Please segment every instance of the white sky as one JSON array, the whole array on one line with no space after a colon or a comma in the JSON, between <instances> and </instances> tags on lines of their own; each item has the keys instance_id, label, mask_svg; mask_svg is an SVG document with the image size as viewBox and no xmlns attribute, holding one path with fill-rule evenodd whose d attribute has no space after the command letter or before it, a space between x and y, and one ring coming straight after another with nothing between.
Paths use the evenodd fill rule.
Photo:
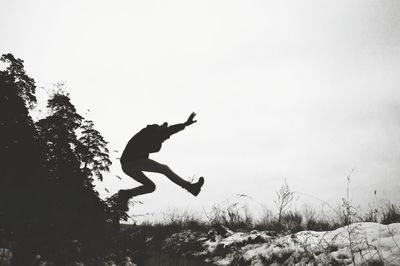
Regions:
<instances>
[{"instance_id":1,"label":"white sky","mask_svg":"<svg viewBox=\"0 0 400 266\"><path fill-rule=\"evenodd\" d=\"M38 94L44 94L54 82L65 81L71 93L72 100L82 114L91 109L86 116L94 121L97 128L110 143L110 148L121 152L131 136L147 124L165 122L174 123L183 122L193 110L198 114L198 123L172 137L153 158L168 165L183 177L204 175L206 183L201 194L196 199L160 175L148 174L157 185L157 192L137 198L145 203L131 213L155 213L168 208L191 208L201 210L226 199L233 200L236 194L244 193L272 208L275 192L286 179L293 190L312 195L331 203L338 203L346 191L346 177L352 168L351 197L356 204L364 204L374 199L373 191L378 190L378 197L400 201L400 147L400 1L321 1L107 1L76 1L0 0L2 12L0 19L0 53L11 53L24 60L27 71L38 83ZM105 196L104 186L112 193L138 184L122 173L118 161L114 161L111 173L99 187L101 193ZM301 197L304 202L311 198Z\"/></svg>"}]
</instances>

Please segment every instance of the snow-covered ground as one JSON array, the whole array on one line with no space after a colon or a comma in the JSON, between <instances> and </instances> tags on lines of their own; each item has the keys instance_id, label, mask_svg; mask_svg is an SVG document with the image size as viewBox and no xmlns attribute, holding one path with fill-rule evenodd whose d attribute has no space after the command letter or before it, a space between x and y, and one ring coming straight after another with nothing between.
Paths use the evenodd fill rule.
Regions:
<instances>
[{"instance_id":1,"label":"snow-covered ground","mask_svg":"<svg viewBox=\"0 0 400 266\"><path fill-rule=\"evenodd\" d=\"M331 231L322 232L310 231L304 231L284 236L272 236L265 232L256 231L248 232L234 232L222 227L211 230L208 234L187 230L173 235L166 240L164 246L165 251L180 255L191 256L219 265L267 265L271 264L302 265L390 265L400 265L400 223L385 225L374 223L356 223Z\"/></svg>"}]
</instances>

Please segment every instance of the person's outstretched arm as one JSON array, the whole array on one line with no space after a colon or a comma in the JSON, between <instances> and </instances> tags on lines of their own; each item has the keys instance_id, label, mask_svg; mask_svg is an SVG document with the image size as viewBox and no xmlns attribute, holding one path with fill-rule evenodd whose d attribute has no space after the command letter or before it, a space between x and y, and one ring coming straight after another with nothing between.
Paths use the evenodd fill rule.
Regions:
<instances>
[{"instance_id":1,"label":"person's outstretched arm","mask_svg":"<svg viewBox=\"0 0 400 266\"><path fill-rule=\"evenodd\" d=\"M186 122L169 126L168 127L166 130L166 138L168 138L172 135L182 130L187 126L191 125L196 122L198 121L193 119L196 115L197 114L193 112L189 117Z\"/></svg>"}]
</instances>

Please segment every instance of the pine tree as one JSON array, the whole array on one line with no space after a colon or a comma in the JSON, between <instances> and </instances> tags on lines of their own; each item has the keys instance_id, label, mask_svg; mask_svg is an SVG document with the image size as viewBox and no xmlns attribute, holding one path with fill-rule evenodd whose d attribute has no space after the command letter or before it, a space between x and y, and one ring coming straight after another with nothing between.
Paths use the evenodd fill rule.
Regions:
<instances>
[{"instance_id":1,"label":"pine tree","mask_svg":"<svg viewBox=\"0 0 400 266\"><path fill-rule=\"evenodd\" d=\"M35 93L36 87L34 79L30 78L26 73L23 65L24 61L20 59L16 59L12 54L3 54L0 59L0 60L8 65L7 69L3 73L12 78L14 84L16 88L16 92L18 97L22 98L25 103L31 108L36 102L36 98Z\"/></svg>"},{"instance_id":2,"label":"pine tree","mask_svg":"<svg viewBox=\"0 0 400 266\"><path fill-rule=\"evenodd\" d=\"M47 107L50 109L51 115L37 122L41 138L46 145L46 155L47 160L46 165L48 171L53 182L59 184L74 183L76 187L81 187L84 182L84 177L80 170L80 164L78 156L76 154L75 149L79 143L77 139L76 131L81 125L83 118L77 113L73 104L71 103L69 95L63 91L62 84L58 84L58 90L48 101Z\"/></svg>"},{"instance_id":3,"label":"pine tree","mask_svg":"<svg viewBox=\"0 0 400 266\"><path fill-rule=\"evenodd\" d=\"M101 180L101 171L107 170L110 163L106 142L98 131L94 129L93 122L84 122L83 117L79 115L71 101L69 94L65 92L60 83L58 89L48 101L49 116L37 122L41 137L47 148L47 159L46 166L48 170L50 179L55 185L56 193L53 197L54 207L54 220L62 239L77 239L85 243L87 247L96 248L105 241L98 240L104 238L107 210L107 205L99 197L92 184L93 176L97 175Z\"/></svg>"},{"instance_id":4,"label":"pine tree","mask_svg":"<svg viewBox=\"0 0 400 266\"><path fill-rule=\"evenodd\" d=\"M44 156L41 152L38 140L38 135L32 119L29 114L29 107L32 107L36 101L34 94L36 88L34 80L27 76L21 59L16 59L10 54L1 56L0 60L8 65L4 71L0 71L0 156L1 160L0 173L0 198L4 198L4 201L0 200L0 204L6 204L3 202L9 202L6 207L11 211L21 208L23 206L17 207L33 192L35 184L42 181Z\"/></svg>"},{"instance_id":5,"label":"pine tree","mask_svg":"<svg viewBox=\"0 0 400 266\"><path fill-rule=\"evenodd\" d=\"M14 58L11 54L5 54L0 60L8 65L6 69L0 72L0 229L9 232L14 244L13 251L15 259L12 265L30 265L34 254L53 256L63 249L64 242L78 239L86 249L95 251L103 247L105 234L107 232L106 221L109 211L107 206L93 189L92 181L95 176L102 181L102 171L107 171L110 164L106 142L98 131L94 129L93 122L84 120L77 112L68 95L62 89L62 85L57 86L59 90L48 100L48 107L51 111L49 116L34 123L28 111L36 104L35 89L35 81L26 74L22 60ZM65 265L63 258L59 258L59 265Z\"/></svg>"},{"instance_id":6,"label":"pine tree","mask_svg":"<svg viewBox=\"0 0 400 266\"><path fill-rule=\"evenodd\" d=\"M38 135L32 119L29 114L29 108L33 107L36 101L34 93L36 88L34 80L27 75L24 69L23 61L10 54L5 54L0 59L7 65L6 69L0 72L0 157L1 161L0 170L0 226L12 235L15 245L13 252L15 257L14 265L25 265L34 251L28 247L40 233L38 229L47 210L43 200L46 196L44 173L44 155L41 150L38 140Z\"/></svg>"},{"instance_id":7,"label":"pine tree","mask_svg":"<svg viewBox=\"0 0 400 266\"><path fill-rule=\"evenodd\" d=\"M36 172L39 157L35 153L36 138L37 136L33 121L29 114L28 107L32 107L36 100L34 93L36 88L34 80L27 76L23 67L23 61L20 59L16 59L10 54L1 56L0 60L8 65L6 70L0 72L0 157L2 160L2 166L0 170L0 182L7 180L7 182L19 182L19 178L22 178L29 168L30 173Z\"/></svg>"},{"instance_id":8,"label":"pine tree","mask_svg":"<svg viewBox=\"0 0 400 266\"><path fill-rule=\"evenodd\" d=\"M82 166L82 170L85 174L89 178L87 186L92 186L93 176L96 176L101 182L103 179L102 171L109 171L109 167L111 164L109 157L109 151L107 147L108 142L106 142L102 136L94 127L93 121L85 120L82 124L80 128L80 134L79 143L76 150L81 162Z\"/></svg>"}]
</instances>

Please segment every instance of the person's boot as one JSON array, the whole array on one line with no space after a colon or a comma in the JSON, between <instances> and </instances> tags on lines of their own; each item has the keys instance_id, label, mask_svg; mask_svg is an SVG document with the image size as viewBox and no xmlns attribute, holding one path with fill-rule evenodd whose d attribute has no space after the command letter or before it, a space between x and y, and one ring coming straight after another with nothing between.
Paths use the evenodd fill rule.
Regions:
<instances>
[{"instance_id":1,"label":"person's boot","mask_svg":"<svg viewBox=\"0 0 400 266\"><path fill-rule=\"evenodd\" d=\"M125 190L120 190L117 194L116 200L117 206L117 208L123 211L127 211L129 210L129 206L128 206L130 198L129 191Z\"/></svg>"},{"instance_id":2,"label":"person's boot","mask_svg":"<svg viewBox=\"0 0 400 266\"><path fill-rule=\"evenodd\" d=\"M204 178L202 177L200 177L198 181L195 183L189 184L187 188L185 189L189 192L195 196L197 196L199 194L204 183Z\"/></svg>"}]
</instances>

